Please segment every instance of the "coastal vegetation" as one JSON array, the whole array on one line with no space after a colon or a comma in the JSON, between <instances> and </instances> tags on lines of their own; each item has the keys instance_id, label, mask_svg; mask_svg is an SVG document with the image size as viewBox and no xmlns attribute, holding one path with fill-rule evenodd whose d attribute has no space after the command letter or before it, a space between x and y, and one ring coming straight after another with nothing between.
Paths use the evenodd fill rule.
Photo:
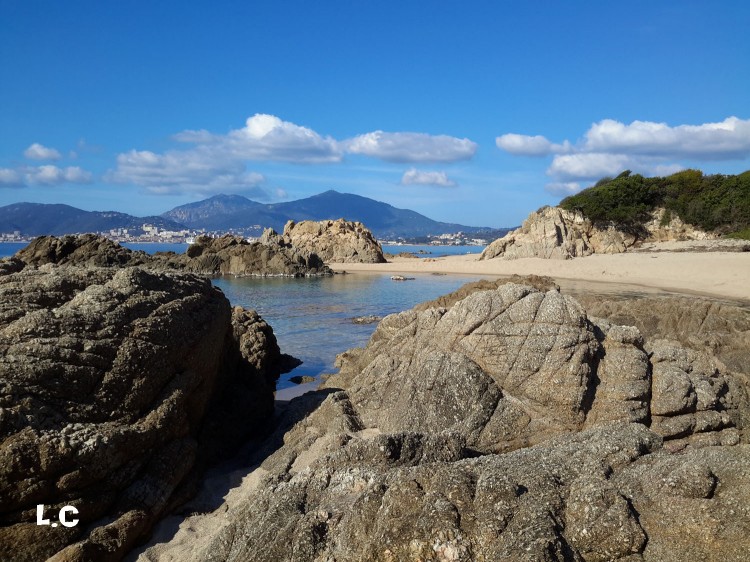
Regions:
<instances>
[{"instance_id":1,"label":"coastal vegetation","mask_svg":"<svg viewBox=\"0 0 750 562\"><path fill-rule=\"evenodd\" d=\"M649 219L649 213L659 206L667 209L661 221L668 223L674 213L685 222L706 231L712 231L738 238L750 239L750 170L737 175L712 174L707 176L699 170L688 169L666 177L647 178L639 174L634 174L627 170L614 178L603 178L593 186L562 200L559 206L570 211L578 211L594 222L614 222L627 227L642 224Z\"/></svg>"}]
</instances>

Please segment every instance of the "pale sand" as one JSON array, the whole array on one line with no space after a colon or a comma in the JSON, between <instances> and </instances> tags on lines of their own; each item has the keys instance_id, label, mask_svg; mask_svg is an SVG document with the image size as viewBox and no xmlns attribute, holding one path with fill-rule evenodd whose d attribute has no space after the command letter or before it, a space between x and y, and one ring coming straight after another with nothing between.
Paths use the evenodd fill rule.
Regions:
<instances>
[{"instance_id":1,"label":"pale sand","mask_svg":"<svg viewBox=\"0 0 750 562\"><path fill-rule=\"evenodd\" d=\"M698 294L733 299L750 300L750 252L640 252L606 255L597 255L566 260L550 260L538 258L527 258L512 260L495 259L480 261L478 254L450 256L424 259L392 258L390 263L380 264L342 263L329 264L334 271L341 272L404 274L431 273L459 274L482 277L493 277L536 274L551 277L563 286L576 283L593 284L604 287L609 284L642 288L660 289L665 291Z\"/></svg>"}]
</instances>

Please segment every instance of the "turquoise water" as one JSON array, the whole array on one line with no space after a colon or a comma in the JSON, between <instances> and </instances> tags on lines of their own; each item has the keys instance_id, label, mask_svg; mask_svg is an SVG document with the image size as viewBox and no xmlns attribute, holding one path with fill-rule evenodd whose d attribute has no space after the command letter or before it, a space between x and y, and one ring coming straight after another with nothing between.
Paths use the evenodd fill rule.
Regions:
<instances>
[{"instance_id":1,"label":"turquoise water","mask_svg":"<svg viewBox=\"0 0 750 562\"><path fill-rule=\"evenodd\" d=\"M321 278L288 279L278 278L223 278L214 280L215 285L221 288L231 303L256 310L273 328L282 352L290 354L304 361L303 365L280 378L277 388L282 389L294 386L288 378L297 375L318 375L332 372L336 354L351 348L365 345L377 324L355 325L351 318L369 315L383 316L408 309L416 304L453 291L465 283L479 278L466 276L415 274L415 281L395 282L386 274L353 274Z\"/></svg>"},{"instance_id":2,"label":"turquoise water","mask_svg":"<svg viewBox=\"0 0 750 562\"><path fill-rule=\"evenodd\" d=\"M449 255L476 254L480 253L484 250L485 246L446 246L424 245L384 245L382 247L384 252L394 254L405 252L417 253L418 257L439 257Z\"/></svg>"}]
</instances>

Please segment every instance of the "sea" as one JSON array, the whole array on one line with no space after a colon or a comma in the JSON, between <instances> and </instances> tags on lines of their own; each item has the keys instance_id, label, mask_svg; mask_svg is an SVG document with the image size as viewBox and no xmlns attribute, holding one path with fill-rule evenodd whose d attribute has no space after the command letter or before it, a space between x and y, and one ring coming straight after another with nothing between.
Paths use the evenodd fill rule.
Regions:
<instances>
[{"instance_id":1,"label":"sea","mask_svg":"<svg viewBox=\"0 0 750 562\"><path fill-rule=\"evenodd\" d=\"M281 377L277 384L277 396L293 396L297 390L312 390L318 382L297 386L290 379L296 376L310 376L319 379L320 375L334 372L334 362L337 354L351 348L365 346L378 323L362 324L353 323L355 318L366 316L384 316L409 309L418 303L446 294L479 277L456 275L410 274L415 279L407 281L392 281L389 274L355 273L315 278L214 278L213 283L223 291L232 304L255 310L272 326L281 350L303 361L302 365ZM480 253L483 247L476 246L433 246L395 245L382 248L388 253L413 252L420 257L433 257L469 253ZM132 249L153 253L159 251L184 252L188 244L122 244ZM27 243L0 243L0 257L10 256L23 247Z\"/></svg>"}]
</instances>

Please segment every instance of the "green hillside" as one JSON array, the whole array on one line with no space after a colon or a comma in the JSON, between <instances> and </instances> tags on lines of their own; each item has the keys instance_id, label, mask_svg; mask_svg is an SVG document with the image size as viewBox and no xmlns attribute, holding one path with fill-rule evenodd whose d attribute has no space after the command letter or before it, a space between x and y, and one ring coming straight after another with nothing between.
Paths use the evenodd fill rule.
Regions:
<instances>
[{"instance_id":1,"label":"green hillside","mask_svg":"<svg viewBox=\"0 0 750 562\"><path fill-rule=\"evenodd\" d=\"M707 231L715 231L728 236L750 239L750 170L738 175L704 175L700 170L685 170L669 176L648 178L626 171L615 178L604 178L595 185L561 201L559 206L568 210L577 210L594 222L613 221L625 227L636 226L644 222L655 207L663 207L680 217L683 221ZM666 213L663 221L668 222L670 213Z\"/></svg>"}]
</instances>

